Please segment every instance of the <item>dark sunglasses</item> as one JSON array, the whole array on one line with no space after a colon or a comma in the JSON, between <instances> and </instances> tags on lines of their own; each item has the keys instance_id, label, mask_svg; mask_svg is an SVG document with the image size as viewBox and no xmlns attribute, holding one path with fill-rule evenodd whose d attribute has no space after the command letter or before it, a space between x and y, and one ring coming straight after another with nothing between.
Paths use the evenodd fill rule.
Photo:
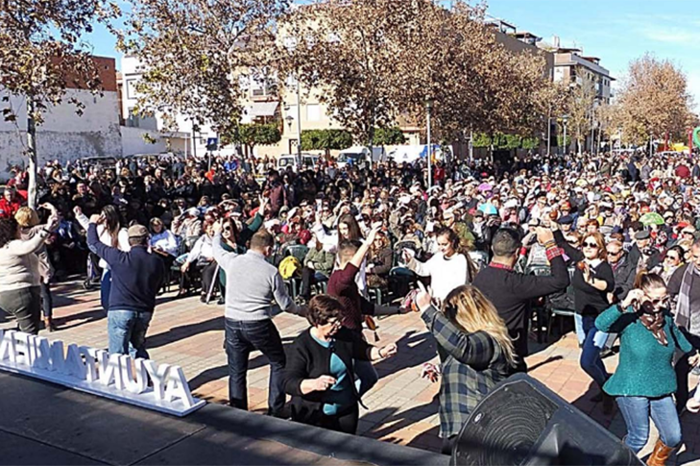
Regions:
<instances>
[{"instance_id":1,"label":"dark sunglasses","mask_svg":"<svg viewBox=\"0 0 700 466\"><path fill-rule=\"evenodd\" d=\"M655 306L657 306L668 303L669 297L663 297L665 298L649 299L648 302L649 302ZM656 315L659 312L655 312Z\"/></svg>"},{"instance_id":2,"label":"dark sunglasses","mask_svg":"<svg viewBox=\"0 0 700 466\"><path fill-rule=\"evenodd\" d=\"M676 260L680 260L680 258L675 256L668 255L667 254L666 259Z\"/></svg>"},{"instance_id":3,"label":"dark sunglasses","mask_svg":"<svg viewBox=\"0 0 700 466\"><path fill-rule=\"evenodd\" d=\"M609 255L613 256L617 256L621 254L622 254L623 251L621 250L619 250L615 252L608 252Z\"/></svg>"},{"instance_id":4,"label":"dark sunglasses","mask_svg":"<svg viewBox=\"0 0 700 466\"><path fill-rule=\"evenodd\" d=\"M594 242L584 242L583 245L585 247L594 248L598 248L598 244Z\"/></svg>"}]
</instances>

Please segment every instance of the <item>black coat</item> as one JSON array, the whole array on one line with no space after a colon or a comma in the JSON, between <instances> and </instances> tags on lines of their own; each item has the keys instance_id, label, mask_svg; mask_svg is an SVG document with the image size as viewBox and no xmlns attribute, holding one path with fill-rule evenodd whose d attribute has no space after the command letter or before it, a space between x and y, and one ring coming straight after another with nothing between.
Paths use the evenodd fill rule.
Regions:
<instances>
[{"instance_id":1,"label":"black coat","mask_svg":"<svg viewBox=\"0 0 700 466\"><path fill-rule=\"evenodd\" d=\"M292 396L292 419L298 422L314 425L318 425L323 413L322 409L325 396L324 392L315 391L305 395L301 393L301 384L303 380L317 378L323 375L330 375L330 360L333 352L341 359L347 368L348 374L353 374L353 359L368 360L371 346L362 339L360 333L343 328L334 335L335 342L332 348L325 348L315 341L308 330L298 336L287 353L287 360L283 378L284 391ZM356 390L355 384L351 383L354 396L359 402L359 395Z\"/></svg>"}]
</instances>

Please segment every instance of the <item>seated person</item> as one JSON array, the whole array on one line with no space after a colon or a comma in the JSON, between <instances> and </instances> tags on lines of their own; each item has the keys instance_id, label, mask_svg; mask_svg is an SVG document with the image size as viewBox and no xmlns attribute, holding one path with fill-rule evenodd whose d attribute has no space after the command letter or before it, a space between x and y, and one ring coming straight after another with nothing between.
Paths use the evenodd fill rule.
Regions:
<instances>
[{"instance_id":1,"label":"seated person","mask_svg":"<svg viewBox=\"0 0 700 466\"><path fill-rule=\"evenodd\" d=\"M311 286L323 281L327 281L332 271L335 260L335 254L324 249L322 242L317 239L314 234L314 244L310 248L304 260L304 266L302 270L302 280L300 296L308 301L311 297Z\"/></svg>"}]
</instances>

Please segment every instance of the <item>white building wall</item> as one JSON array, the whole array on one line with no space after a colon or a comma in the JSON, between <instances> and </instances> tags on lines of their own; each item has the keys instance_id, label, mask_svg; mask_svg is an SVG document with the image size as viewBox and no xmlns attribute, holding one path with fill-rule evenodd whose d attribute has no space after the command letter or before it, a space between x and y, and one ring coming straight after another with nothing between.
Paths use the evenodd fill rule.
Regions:
<instances>
[{"instance_id":1,"label":"white building wall","mask_svg":"<svg viewBox=\"0 0 700 466\"><path fill-rule=\"evenodd\" d=\"M37 126L37 158L40 165L50 160L58 160L64 163L69 160L87 157L122 157L122 145L119 121L118 97L116 92L105 92L103 96L93 96L90 92L81 90L68 90L61 105L49 107L45 113L43 125ZM10 96L10 103L17 117L16 121L8 122L0 117L0 179L6 179L9 174L9 167L13 165L26 166L25 152L27 145L27 115L26 102L23 97ZM86 106L81 117L75 111L75 106L68 103L71 97L75 97ZM0 96L7 95L0 91Z\"/></svg>"},{"instance_id":2,"label":"white building wall","mask_svg":"<svg viewBox=\"0 0 700 466\"><path fill-rule=\"evenodd\" d=\"M161 137L158 132L139 128L127 127L121 127L122 152L124 157L140 154L159 154L167 151L167 143L165 139ZM154 143L147 142L144 138L145 134L157 141Z\"/></svg>"},{"instance_id":3,"label":"white building wall","mask_svg":"<svg viewBox=\"0 0 700 466\"><path fill-rule=\"evenodd\" d=\"M191 155L195 154L201 158L206 152L207 138L218 137L209 125L205 125L201 126L194 139L193 136L193 122L183 114L176 117L177 133L185 133L189 135L189 140L186 141L181 138L173 138L171 141L171 149L175 152L182 152L187 155ZM121 61L122 85L122 104L123 116L128 117L131 109L135 107L137 103L138 95L136 91L136 85L140 79L144 70L137 57L131 56L122 56ZM162 115L156 113L157 130L162 131L165 126L163 120ZM223 155L234 152L233 148L230 147L225 150L217 151ZM193 138L196 144L192 144Z\"/></svg>"}]
</instances>

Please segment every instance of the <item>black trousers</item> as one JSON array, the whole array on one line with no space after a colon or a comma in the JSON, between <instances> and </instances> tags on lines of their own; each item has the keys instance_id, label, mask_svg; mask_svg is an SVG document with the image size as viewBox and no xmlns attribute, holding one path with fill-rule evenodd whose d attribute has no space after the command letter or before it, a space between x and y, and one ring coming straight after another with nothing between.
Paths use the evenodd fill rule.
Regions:
<instances>
[{"instance_id":1,"label":"black trousers","mask_svg":"<svg viewBox=\"0 0 700 466\"><path fill-rule=\"evenodd\" d=\"M528 331L526 327L522 329L509 329L509 334L513 342L514 349L517 359L515 368L512 371L516 373L520 372L525 373L527 372L527 367L525 359L529 354L528 341Z\"/></svg>"},{"instance_id":2,"label":"black trousers","mask_svg":"<svg viewBox=\"0 0 700 466\"><path fill-rule=\"evenodd\" d=\"M42 278L42 282L40 286L41 290L41 306L44 319L52 317L53 304L51 291L50 284L44 283Z\"/></svg>"},{"instance_id":3,"label":"black trousers","mask_svg":"<svg viewBox=\"0 0 700 466\"><path fill-rule=\"evenodd\" d=\"M326 275L316 271L308 267L303 267L302 271L301 286L300 295L308 301L311 297L311 286L312 286L318 283L322 280L327 280L328 278Z\"/></svg>"},{"instance_id":4,"label":"black trousers","mask_svg":"<svg viewBox=\"0 0 700 466\"><path fill-rule=\"evenodd\" d=\"M41 297L40 286L34 286L13 290L0 292L0 310L12 315L16 318L20 331L30 334L36 335L39 331L41 310Z\"/></svg>"},{"instance_id":5,"label":"black trousers","mask_svg":"<svg viewBox=\"0 0 700 466\"><path fill-rule=\"evenodd\" d=\"M216 261L212 261L212 262L206 265L202 269L202 294L207 295L215 278L214 274L217 268L217 264Z\"/></svg>"},{"instance_id":6,"label":"black trousers","mask_svg":"<svg viewBox=\"0 0 700 466\"><path fill-rule=\"evenodd\" d=\"M679 359L675 366L676 377L677 381L676 404L677 410L679 413L684 409L689 397L689 393L688 378L691 368L688 361L690 355L686 354ZM684 335L693 346L693 347L700 350L700 336L697 336L690 333L684 328L680 328L680 329Z\"/></svg>"},{"instance_id":7,"label":"black trousers","mask_svg":"<svg viewBox=\"0 0 700 466\"><path fill-rule=\"evenodd\" d=\"M354 435L356 432L358 423L359 411L357 403L354 406L337 414L332 416L322 415L319 426L327 429Z\"/></svg>"}]
</instances>

